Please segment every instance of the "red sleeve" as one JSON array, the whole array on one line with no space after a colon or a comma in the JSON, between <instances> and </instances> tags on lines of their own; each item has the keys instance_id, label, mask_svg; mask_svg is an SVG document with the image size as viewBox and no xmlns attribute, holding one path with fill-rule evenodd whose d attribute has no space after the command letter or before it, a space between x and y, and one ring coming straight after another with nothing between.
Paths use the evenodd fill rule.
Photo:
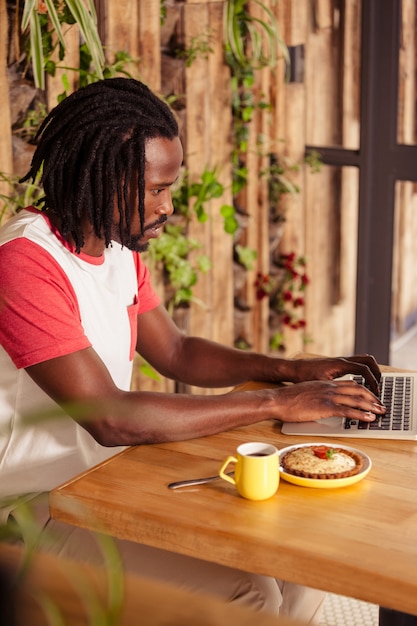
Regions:
<instances>
[{"instance_id":1,"label":"red sleeve","mask_svg":"<svg viewBox=\"0 0 417 626\"><path fill-rule=\"evenodd\" d=\"M0 246L0 342L18 368L22 368L92 346L83 331L77 299L71 285L62 269L49 253L36 244L24 238L20 238Z\"/></svg>"},{"instance_id":2,"label":"red sleeve","mask_svg":"<svg viewBox=\"0 0 417 626\"><path fill-rule=\"evenodd\" d=\"M161 302L160 298L153 288L152 288L149 271L145 264L141 260L139 253L134 253L134 260L136 268L138 284L138 299L139 301L138 314L145 313L158 306Z\"/></svg>"}]
</instances>

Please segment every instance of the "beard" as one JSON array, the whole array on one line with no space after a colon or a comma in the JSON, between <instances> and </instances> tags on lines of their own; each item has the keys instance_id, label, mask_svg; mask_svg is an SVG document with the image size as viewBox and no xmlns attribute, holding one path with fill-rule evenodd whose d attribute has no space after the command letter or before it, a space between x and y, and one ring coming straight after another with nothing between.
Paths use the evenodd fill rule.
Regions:
<instances>
[{"instance_id":1,"label":"beard","mask_svg":"<svg viewBox=\"0 0 417 626\"><path fill-rule=\"evenodd\" d=\"M147 251L149 247L149 241L143 241L141 236L129 237L128 241L124 242L123 246L134 252L142 253Z\"/></svg>"},{"instance_id":2,"label":"beard","mask_svg":"<svg viewBox=\"0 0 417 626\"><path fill-rule=\"evenodd\" d=\"M163 215L157 220L146 226L140 234L136 235L128 234L126 233L121 242L123 246L127 248L132 251L141 253L147 251L149 247L150 240L146 236L146 232L157 228L165 224L167 220L167 216Z\"/></svg>"}]
</instances>

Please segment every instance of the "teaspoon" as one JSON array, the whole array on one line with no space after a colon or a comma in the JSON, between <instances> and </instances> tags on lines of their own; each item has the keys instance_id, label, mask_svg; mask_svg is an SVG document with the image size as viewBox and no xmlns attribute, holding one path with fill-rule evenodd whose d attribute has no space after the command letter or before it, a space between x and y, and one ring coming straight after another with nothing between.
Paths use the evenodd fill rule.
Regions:
<instances>
[{"instance_id":1,"label":"teaspoon","mask_svg":"<svg viewBox=\"0 0 417 626\"><path fill-rule=\"evenodd\" d=\"M192 479L191 479L174 482L169 483L168 486L169 489L175 489L188 486L197 485L208 483L216 480L222 478L218 475L209 477ZM227 475L233 475L235 472L228 472Z\"/></svg>"}]
</instances>

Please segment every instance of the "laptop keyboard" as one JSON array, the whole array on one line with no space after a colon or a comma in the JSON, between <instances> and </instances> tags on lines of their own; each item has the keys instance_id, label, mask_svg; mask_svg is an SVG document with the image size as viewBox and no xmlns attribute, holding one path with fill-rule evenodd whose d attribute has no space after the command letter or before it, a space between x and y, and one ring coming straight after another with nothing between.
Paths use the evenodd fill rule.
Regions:
<instances>
[{"instance_id":1,"label":"laptop keyboard","mask_svg":"<svg viewBox=\"0 0 417 626\"><path fill-rule=\"evenodd\" d=\"M382 377L381 385L380 398L387 409L386 414L382 416L377 416L373 422L365 422L357 420L346 419L344 425L345 429L369 430L378 431L409 431L411 428L411 409L412 377L407 377L391 375ZM361 376L353 376L353 380L361 384L365 382Z\"/></svg>"}]
</instances>

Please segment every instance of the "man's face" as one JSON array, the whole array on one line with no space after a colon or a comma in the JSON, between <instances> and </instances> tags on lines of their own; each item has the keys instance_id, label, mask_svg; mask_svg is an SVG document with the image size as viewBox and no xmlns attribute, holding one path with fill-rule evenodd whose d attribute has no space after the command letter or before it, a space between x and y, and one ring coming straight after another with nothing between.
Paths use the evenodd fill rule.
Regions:
<instances>
[{"instance_id":1,"label":"man's face","mask_svg":"<svg viewBox=\"0 0 417 626\"><path fill-rule=\"evenodd\" d=\"M136 188L131 190L132 199L131 204L133 208L131 220L131 235L129 241L122 241L123 245L132 250L140 252L145 251L148 247L150 239L158 237L169 215L173 213L173 208L171 196L171 188L178 178L179 173L183 158L183 150L179 138L170 139L160 137L149 139L145 144L145 158L146 162L145 169L145 218L143 231L141 230L138 206L138 193Z\"/></svg>"}]
</instances>

